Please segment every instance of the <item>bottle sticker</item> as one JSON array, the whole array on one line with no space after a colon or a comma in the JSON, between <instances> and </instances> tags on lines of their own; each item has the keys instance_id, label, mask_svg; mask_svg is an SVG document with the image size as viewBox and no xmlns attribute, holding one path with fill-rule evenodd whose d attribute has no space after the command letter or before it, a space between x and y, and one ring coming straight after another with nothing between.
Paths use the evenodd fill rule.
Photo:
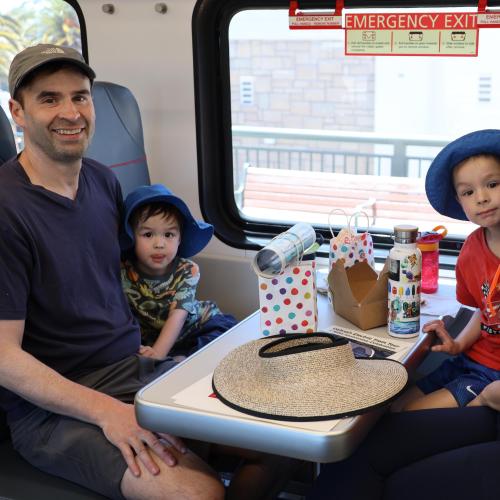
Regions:
<instances>
[{"instance_id":1,"label":"bottle sticker","mask_svg":"<svg viewBox=\"0 0 500 500\"><path fill-rule=\"evenodd\" d=\"M389 259L389 279L403 283L415 283L421 280L421 258L419 254L415 253L404 257L401 260L397 259Z\"/></svg>"},{"instance_id":2,"label":"bottle sticker","mask_svg":"<svg viewBox=\"0 0 500 500\"><path fill-rule=\"evenodd\" d=\"M400 261L396 259L389 259L389 278L390 280L399 281L400 277Z\"/></svg>"},{"instance_id":3,"label":"bottle sticker","mask_svg":"<svg viewBox=\"0 0 500 500\"><path fill-rule=\"evenodd\" d=\"M401 260L400 273L400 281L404 283L420 281L421 277L421 259L420 254L414 253L405 257Z\"/></svg>"},{"instance_id":4,"label":"bottle sticker","mask_svg":"<svg viewBox=\"0 0 500 500\"><path fill-rule=\"evenodd\" d=\"M420 287L413 284L402 284L396 281L389 280L388 285L388 298L389 296L388 318L389 328L390 332L400 335L418 333L420 330Z\"/></svg>"}]
</instances>

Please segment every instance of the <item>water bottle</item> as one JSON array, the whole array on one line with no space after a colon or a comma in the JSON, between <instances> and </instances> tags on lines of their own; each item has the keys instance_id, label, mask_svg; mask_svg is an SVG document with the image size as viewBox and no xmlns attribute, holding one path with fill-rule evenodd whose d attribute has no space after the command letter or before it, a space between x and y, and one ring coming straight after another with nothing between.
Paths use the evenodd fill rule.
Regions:
<instances>
[{"instance_id":1,"label":"water bottle","mask_svg":"<svg viewBox=\"0 0 500 500\"><path fill-rule=\"evenodd\" d=\"M420 236L417 241L417 245L422 254L422 293L435 293L438 288L439 264L439 242L447 235L447 229L443 226L437 226L432 231L423 233Z\"/></svg>"},{"instance_id":2,"label":"water bottle","mask_svg":"<svg viewBox=\"0 0 500 500\"><path fill-rule=\"evenodd\" d=\"M420 331L420 298L422 255L417 246L418 227L410 225L399 225L394 227L394 237L395 243L389 254L388 306L388 334L395 337L409 338L418 336Z\"/></svg>"}]
</instances>

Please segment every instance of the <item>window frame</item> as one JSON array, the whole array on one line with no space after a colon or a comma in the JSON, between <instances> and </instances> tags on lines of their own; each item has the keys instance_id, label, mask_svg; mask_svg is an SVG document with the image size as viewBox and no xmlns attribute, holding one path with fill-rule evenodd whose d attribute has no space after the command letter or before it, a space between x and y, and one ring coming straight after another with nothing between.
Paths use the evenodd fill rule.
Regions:
<instances>
[{"instance_id":1,"label":"window frame","mask_svg":"<svg viewBox=\"0 0 500 500\"><path fill-rule=\"evenodd\" d=\"M249 9L288 9L288 0L198 0L193 12L192 25L195 101L199 190L200 205L203 216L214 225L217 237L230 246L241 249L256 250L261 249L262 243L285 230L290 226L266 221L248 221L241 217L235 202L233 180L229 43L229 25L232 18L238 12ZM400 0L396 3L390 0L375 1L371 0L345 0L345 8L371 8L466 7L477 6L477 2L447 0L438 2L426 0L414 1ZM392 231L388 227L386 231L371 232L375 248L383 254L393 246ZM464 238L447 238L441 242L442 255L457 256L463 244ZM336 0L301 0L308 8L331 9ZM322 235L326 242L330 237L329 228L315 226L316 232ZM489 7L500 6L500 0L488 0ZM450 264L441 265L445 268L453 268L453 258Z\"/></svg>"},{"instance_id":2,"label":"window frame","mask_svg":"<svg viewBox=\"0 0 500 500\"><path fill-rule=\"evenodd\" d=\"M72 7L75 12L79 22L80 30L81 52L83 57L85 61L89 64L88 48L87 37L86 24L82 9L76 0L60 0ZM36 43L41 43L40 41ZM21 0L18 2L21 3ZM18 144L15 145L18 147Z\"/></svg>"},{"instance_id":3,"label":"window frame","mask_svg":"<svg viewBox=\"0 0 500 500\"><path fill-rule=\"evenodd\" d=\"M88 46L87 39L86 23L84 17L83 12L77 0L62 0L71 6L75 11L79 21L80 29L80 36L81 40L82 54L86 62L89 64Z\"/></svg>"}]
</instances>

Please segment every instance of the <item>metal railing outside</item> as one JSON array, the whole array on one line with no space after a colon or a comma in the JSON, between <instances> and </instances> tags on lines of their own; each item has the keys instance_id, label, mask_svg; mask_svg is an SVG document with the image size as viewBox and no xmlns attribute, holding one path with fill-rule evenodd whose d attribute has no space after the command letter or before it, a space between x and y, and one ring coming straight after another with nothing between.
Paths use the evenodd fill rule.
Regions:
<instances>
[{"instance_id":1,"label":"metal railing outside","mask_svg":"<svg viewBox=\"0 0 500 500\"><path fill-rule=\"evenodd\" d=\"M448 143L451 139L421 136L390 136L369 132L354 132L246 126L237 125L232 127L234 184L236 190L241 190L244 182L244 166L249 164L263 168L275 168L292 170L330 172L372 175L389 175L395 177L423 178L431 162L441 148Z\"/></svg>"}]
</instances>

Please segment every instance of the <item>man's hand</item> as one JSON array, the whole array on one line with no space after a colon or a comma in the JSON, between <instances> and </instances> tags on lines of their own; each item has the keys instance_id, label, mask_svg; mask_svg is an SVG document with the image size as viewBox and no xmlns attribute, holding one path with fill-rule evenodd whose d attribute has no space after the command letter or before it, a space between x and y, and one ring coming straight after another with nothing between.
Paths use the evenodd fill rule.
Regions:
<instances>
[{"instance_id":1,"label":"man's hand","mask_svg":"<svg viewBox=\"0 0 500 500\"><path fill-rule=\"evenodd\" d=\"M449 335L442 320L434 320L427 323L423 326L422 331L426 333L434 333L438 338L441 342L441 344L433 345L431 348L432 351L439 352L444 352L453 355L458 354L463 351L459 343Z\"/></svg>"},{"instance_id":2,"label":"man's hand","mask_svg":"<svg viewBox=\"0 0 500 500\"><path fill-rule=\"evenodd\" d=\"M112 407L107 409L105 422L100 425L107 439L120 450L130 470L134 476L140 476L140 469L136 460L140 460L151 474L156 475L160 470L154 459L155 455L161 459L164 463L174 467L177 463L176 456L168 449L172 447L180 453L186 453L187 449L182 441L176 437L165 433L158 434L148 431L140 427L137 422L133 405L115 400Z\"/></svg>"}]
</instances>

